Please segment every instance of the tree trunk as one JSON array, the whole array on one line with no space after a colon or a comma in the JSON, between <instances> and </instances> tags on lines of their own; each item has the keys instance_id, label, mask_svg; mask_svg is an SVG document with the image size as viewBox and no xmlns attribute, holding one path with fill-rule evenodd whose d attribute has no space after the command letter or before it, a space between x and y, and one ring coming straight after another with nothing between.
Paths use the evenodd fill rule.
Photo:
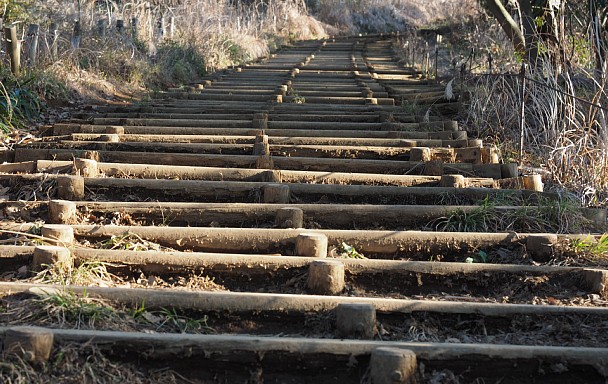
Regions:
<instances>
[{"instance_id":1,"label":"tree trunk","mask_svg":"<svg viewBox=\"0 0 608 384\"><path fill-rule=\"evenodd\" d=\"M526 51L526 40L522 31L516 21L511 16L507 9L503 5L501 0L487 0L485 4L490 13L495 17L513 44L514 48L518 51L522 53Z\"/></svg>"}]
</instances>

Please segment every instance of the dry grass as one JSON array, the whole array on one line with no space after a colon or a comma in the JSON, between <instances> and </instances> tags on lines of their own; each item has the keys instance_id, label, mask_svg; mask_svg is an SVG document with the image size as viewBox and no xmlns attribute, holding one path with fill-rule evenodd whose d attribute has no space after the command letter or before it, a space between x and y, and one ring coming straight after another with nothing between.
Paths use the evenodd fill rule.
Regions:
<instances>
[{"instance_id":1,"label":"dry grass","mask_svg":"<svg viewBox=\"0 0 608 384\"><path fill-rule=\"evenodd\" d=\"M593 87L580 86L581 82L588 83L594 81L582 72L575 76L568 74L561 76L535 76L541 84L528 82L526 95L524 100L526 107L524 133L524 159L519 159L520 118L518 113L521 103L520 90L521 82L515 77L486 77L476 78L469 83L468 114L464 122L480 137L489 137L502 146L502 153L505 161L522 161L524 165L548 169L551 173L551 181L555 189L572 191L585 205L597 206L606 204L608 190L606 140L602 121L605 121L604 112L587 104L558 92L575 94L589 100L601 100L605 97L599 92L594 94Z\"/></svg>"},{"instance_id":2,"label":"dry grass","mask_svg":"<svg viewBox=\"0 0 608 384\"><path fill-rule=\"evenodd\" d=\"M144 371L132 363L114 362L98 348L93 346L79 346L68 344L55 347L48 363L41 365L34 365L14 355L3 356L0 366L0 375L3 383L20 384L62 383L71 384L95 384L123 382L136 384L157 383L180 383L187 382L177 373L167 369L149 370Z\"/></svg>"},{"instance_id":3,"label":"dry grass","mask_svg":"<svg viewBox=\"0 0 608 384\"><path fill-rule=\"evenodd\" d=\"M417 27L433 24L441 23L448 20L452 23L457 20L478 13L480 7L476 1L466 0L457 2L446 0L353 0L349 1L318 0L309 2L314 15L321 21L330 25L347 34L403 31Z\"/></svg>"}]
</instances>

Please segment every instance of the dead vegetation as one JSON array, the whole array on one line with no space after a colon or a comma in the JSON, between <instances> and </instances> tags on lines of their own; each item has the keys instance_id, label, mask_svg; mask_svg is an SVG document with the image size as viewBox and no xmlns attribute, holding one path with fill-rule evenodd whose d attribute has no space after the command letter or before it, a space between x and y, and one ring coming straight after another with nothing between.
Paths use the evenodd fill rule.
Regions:
<instances>
[{"instance_id":1,"label":"dead vegetation","mask_svg":"<svg viewBox=\"0 0 608 384\"><path fill-rule=\"evenodd\" d=\"M48 382L100 384L105 383L124 382L136 384L159 383L181 383L186 382L183 377L175 372L162 368L155 370L142 370L133 363L116 362L110 359L98 347L66 344L56 347L53 351L49 362L40 366L26 361L13 354L3 357L0 367L0 375L4 382L18 384L40 384Z\"/></svg>"}]
</instances>

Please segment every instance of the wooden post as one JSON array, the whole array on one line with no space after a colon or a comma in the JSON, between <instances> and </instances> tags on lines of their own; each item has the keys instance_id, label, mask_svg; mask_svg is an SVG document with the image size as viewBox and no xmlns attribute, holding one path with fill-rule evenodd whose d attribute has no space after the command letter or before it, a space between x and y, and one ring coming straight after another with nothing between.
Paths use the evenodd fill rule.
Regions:
<instances>
[{"instance_id":1,"label":"wooden post","mask_svg":"<svg viewBox=\"0 0 608 384\"><path fill-rule=\"evenodd\" d=\"M158 21L157 24L157 29L158 41L162 41L164 40L165 30L165 20L163 16L161 16Z\"/></svg>"},{"instance_id":2,"label":"wooden post","mask_svg":"<svg viewBox=\"0 0 608 384\"><path fill-rule=\"evenodd\" d=\"M275 222L277 227L282 228L303 228L304 218L303 210L299 208L291 207L284 207L277 210L276 214L276 218Z\"/></svg>"},{"instance_id":3,"label":"wooden post","mask_svg":"<svg viewBox=\"0 0 608 384\"><path fill-rule=\"evenodd\" d=\"M74 232L72 227L68 225L56 224L43 224L41 231L41 235L45 238L56 240L64 244L61 245L68 245L74 243Z\"/></svg>"},{"instance_id":4,"label":"wooden post","mask_svg":"<svg viewBox=\"0 0 608 384\"><path fill-rule=\"evenodd\" d=\"M49 53L50 55L52 60L55 60L54 61L58 59L58 50L59 28L57 23L53 22L50 24L49 31L50 38Z\"/></svg>"},{"instance_id":5,"label":"wooden post","mask_svg":"<svg viewBox=\"0 0 608 384\"><path fill-rule=\"evenodd\" d=\"M37 246L34 250L31 266L33 271L38 271L42 270L46 267L54 266L61 271L67 272L73 267L73 261L71 253L68 248L61 246Z\"/></svg>"},{"instance_id":6,"label":"wooden post","mask_svg":"<svg viewBox=\"0 0 608 384\"><path fill-rule=\"evenodd\" d=\"M288 185L278 184L267 184L262 187L263 197L263 203L282 204L288 204L290 199L290 190Z\"/></svg>"},{"instance_id":7,"label":"wooden post","mask_svg":"<svg viewBox=\"0 0 608 384\"><path fill-rule=\"evenodd\" d=\"M37 62L38 45L39 33L39 24L32 24L28 27L27 38L27 62L29 66L35 66Z\"/></svg>"},{"instance_id":8,"label":"wooden post","mask_svg":"<svg viewBox=\"0 0 608 384\"><path fill-rule=\"evenodd\" d=\"M62 175L57 178L57 191L59 199L70 200L79 200L83 199L85 195L84 182L84 178L80 176Z\"/></svg>"},{"instance_id":9,"label":"wooden post","mask_svg":"<svg viewBox=\"0 0 608 384\"><path fill-rule=\"evenodd\" d=\"M328 240L327 236L323 234L309 233L302 233L297 236L296 241L296 256L312 257L316 257L323 258L327 257L328 249Z\"/></svg>"},{"instance_id":10,"label":"wooden post","mask_svg":"<svg viewBox=\"0 0 608 384\"><path fill-rule=\"evenodd\" d=\"M75 203L71 201L59 200L52 200L48 203L49 211L49 218L51 223L56 224L72 224L76 223L77 219L77 207Z\"/></svg>"},{"instance_id":11,"label":"wooden post","mask_svg":"<svg viewBox=\"0 0 608 384\"><path fill-rule=\"evenodd\" d=\"M71 40L72 49L75 50L79 49L81 41L82 35L82 30L81 26L80 21L76 21L75 23Z\"/></svg>"},{"instance_id":12,"label":"wooden post","mask_svg":"<svg viewBox=\"0 0 608 384\"><path fill-rule=\"evenodd\" d=\"M336 318L336 324L338 337L345 338L373 339L376 329L376 311L374 305L370 304L340 304L335 308Z\"/></svg>"},{"instance_id":13,"label":"wooden post","mask_svg":"<svg viewBox=\"0 0 608 384\"><path fill-rule=\"evenodd\" d=\"M124 31L124 20L120 19L116 20L116 29L119 35L123 35Z\"/></svg>"},{"instance_id":14,"label":"wooden post","mask_svg":"<svg viewBox=\"0 0 608 384\"><path fill-rule=\"evenodd\" d=\"M339 261L333 260L318 260L312 262L309 266L307 285L309 290L314 294L327 295L338 295L345 289L345 273L344 264Z\"/></svg>"},{"instance_id":15,"label":"wooden post","mask_svg":"<svg viewBox=\"0 0 608 384\"><path fill-rule=\"evenodd\" d=\"M589 292L599 294L605 298L608 294L608 271L599 269L583 269L583 280L586 287Z\"/></svg>"},{"instance_id":16,"label":"wooden post","mask_svg":"<svg viewBox=\"0 0 608 384\"><path fill-rule=\"evenodd\" d=\"M520 122L519 120L520 126L520 165L523 165L524 147L525 125L525 105L526 81L526 67L525 63L522 63L520 74L521 83L520 102Z\"/></svg>"},{"instance_id":17,"label":"wooden post","mask_svg":"<svg viewBox=\"0 0 608 384\"><path fill-rule=\"evenodd\" d=\"M415 71L416 65L416 54L417 42L414 42L412 45L412 67Z\"/></svg>"},{"instance_id":18,"label":"wooden post","mask_svg":"<svg viewBox=\"0 0 608 384\"><path fill-rule=\"evenodd\" d=\"M97 20L97 33L100 37L104 37L106 33L106 23L105 19L101 19Z\"/></svg>"},{"instance_id":19,"label":"wooden post","mask_svg":"<svg viewBox=\"0 0 608 384\"><path fill-rule=\"evenodd\" d=\"M416 383L417 363L417 359L416 355L413 351L405 349L386 347L379 347L372 351L370 363L372 384L411 384Z\"/></svg>"},{"instance_id":20,"label":"wooden post","mask_svg":"<svg viewBox=\"0 0 608 384\"><path fill-rule=\"evenodd\" d=\"M427 51L425 55L425 65L424 63L425 71L425 77L427 80L430 76L430 53Z\"/></svg>"},{"instance_id":21,"label":"wooden post","mask_svg":"<svg viewBox=\"0 0 608 384\"><path fill-rule=\"evenodd\" d=\"M535 234L527 237L526 242L526 249L530 256L534 261L541 262L546 262L550 261L554 254L554 249L558 241L557 235L553 234Z\"/></svg>"},{"instance_id":22,"label":"wooden post","mask_svg":"<svg viewBox=\"0 0 608 384\"><path fill-rule=\"evenodd\" d=\"M437 83L439 82L438 77L438 60L439 48L436 44L435 51L435 82Z\"/></svg>"},{"instance_id":23,"label":"wooden post","mask_svg":"<svg viewBox=\"0 0 608 384\"><path fill-rule=\"evenodd\" d=\"M23 357L26 361L31 362L39 363L48 361L51 354L54 338L53 332L44 328L24 326L10 328L6 331L4 341L4 351L8 354L12 354Z\"/></svg>"},{"instance_id":24,"label":"wooden post","mask_svg":"<svg viewBox=\"0 0 608 384\"><path fill-rule=\"evenodd\" d=\"M468 72L471 73L472 73L473 64L475 60L476 52L474 47L472 48L471 49L469 64L469 68Z\"/></svg>"},{"instance_id":25,"label":"wooden post","mask_svg":"<svg viewBox=\"0 0 608 384\"><path fill-rule=\"evenodd\" d=\"M175 32L175 19L172 15L169 20L170 25L169 28L169 39L173 40Z\"/></svg>"},{"instance_id":26,"label":"wooden post","mask_svg":"<svg viewBox=\"0 0 608 384\"><path fill-rule=\"evenodd\" d=\"M132 17L131 22L131 31L132 39L134 40L138 40L139 36L138 31L138 18L136 17Z\"/></svg>"},{"instance_id":27,"label":"wooden post","mask_svg":"<svg viewBox=\"0 0 608 384\"><path fill-rule=\"evenodd\" d=\"M270 155L270 153L269 140L267 135L258 135L256 137L253 149L253 155Z\"/></svg>"},{"instance_id":28,"label":"wooden post","mask_svg":"<svg viewBox=\"0 0 608 384\"><path fill-rule=\"evenodd\" d=\"M21 43L17 36L17 30L16 25L12 24L4 29L5 35L5 39L7 50L9 54L11 62L11 69L12 73L16 76L20 76L21 64L20 47Z\"/></svg>"},{"instance_id":29,"label":"wooden post","mask_svg":"<svg viewBox=\"0 0 608 384\"><path fill-rule=\"evenodd\" d=\"M73 170L74 174L85 177L99 177L99 171L97 161L91 159L75 158L73 164Z\"/></svg>"}]
</instances>

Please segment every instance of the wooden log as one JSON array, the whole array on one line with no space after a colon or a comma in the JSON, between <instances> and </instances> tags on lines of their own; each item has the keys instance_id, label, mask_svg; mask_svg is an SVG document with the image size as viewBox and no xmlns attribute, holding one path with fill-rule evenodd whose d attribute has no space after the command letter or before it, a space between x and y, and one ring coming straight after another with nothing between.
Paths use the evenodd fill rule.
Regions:
<instances>
[{"instance_id":1,"label":"wooden log","mask_svg":"<svg viewBox=\"0 0 608 384\"><path fill-rule=\"evenodd\" d=\"M259 169L273 169L274 167L274 163L273 159L271 155L260 155L256 160L256 168Z\"/></svg>"},{"instance_id":2,"label":"wooden log","mask_svg":"<svg viewBox=\"0 0 608 384\"><path fill-rule=\"evenodd\" d=\"M4 346L4 353L11 355L16 355L23 358L25 361L35 363L43 363L48 361L50 357L53 345L54 335L52 331L41 327L20 326L8 328L5 333L3 342Z\"/></svg>"},{"instance_id":3,"label":"wooden log","mask_svg":"<svg viewBox=\"0 0 608 384\"><path fill-rule=\"evenodd\" d=\"M284 207L276 210L276 216L275 225L279 228L303 228L304 224L304 214L302 209L293 207Z\"/></svg>"},{"instance_id":4,"label":"wooden log","mask_svg":"<svg viewBox=\"0 0 608 384\"><path fill-rule=\"evenodd\" d=\"M373 304L340 304L335 308L336 318L336 323L338 336L342 338L373 339L376 332L376 310Z\"/></svg>"},{"instance_id":5,"label":"wooden log","mask_svg":"<svg viewBox=\"0 0 608 384\"><path fill-rule=\"evenodd\" d=\"M269 140L268 135L258 135L257 137L256 135L255 143L253 149L253 155L256 156L266 155L270 155L271 152L269 144Z\"/></svg>"},{"instance_id":6,"label":"wooden log","mask_svg":"<svg viewBox=\"0 0 608 384\"><path fill-rule=\"evenodd\" d=\"M48 267L53 267L58 271L66 272L72 268L73 262L72 256L70 251L68 248L59 246L37 246L34 251L31 266L32 271L40 271Z\"/></svg>"},{"instance_id":7,"label":"wooden log","mask_svg":"<svg viewBox=\"0 0 608 384\"><path fill-rule=\"evenodd\" d=\"M294 183L378 185L419 186L439 186L454 187L453 183L441 184L439 176L393 175L384 175L360 173L354 174L350 173L334 172L330 173L324 172L278 170L272 172L241 168L202 167L112 163L97 163L97 170L107 176L120 177L127 175L138 178L151 179L158 179L177 178L181 180L209 180L277 182ZM39 160L36 163L30 162L0 165L0 171L8 172L34 172L59 173L66 172L74 162ZM461 185L480 187L494 187L494 180L479 178L465 178L460 175L451 175L462 181ZM82 175L88 177L94 177L95 173L90 173L91 176ZM75 168L77 173L82 174L82 171ZM83 165L79 164L80 170Z\"/></svg>"},{"instance_id":8,"label":"wooden log","mask_svg":"<svg viewBox=\"0 0 608 384\"><path fill-rule=\"evenodd\" d=\"M83 177L79 176L68 176L57 176L57 194L59 198L66 200L81 200L84 198L85 192L84 188L85 182Z\"/></svg>"},{"instance_id":9,"label":"wooden log","mask_svg":"<svg viewBox=\"0 0 608 384\"><path fill-rule=\"evenodd\" d=\"M431 152L430 148L426 147L422 147L418 148L414 147L409 150L410 156L410 161L421 162L426 162L431 160Z\"/></svg>"},{"instance_id":10,"label":"wooden log","mask_svg":"<svg viewBox=\"0 0 608 384\"><path fill-rule=\"evenodd\" d=\"M51 200L49 203L49 218L51 223L56 224L75 224L77 220L77 208L76 203L71 201L57 200Z\"/></svg>"},{"instance_id":11,"label":"wooden log","mask_svg":"<svg viewBox=\"0 0 608 384\"><path fill-rule=\"evenodd\" d=\"M542 179L541 175L532 175L528 176L524 176L522 181L524 186L524 189L530 190L538 192L542 192L543 190L543 186Z\"/></svg>"},{"instance_id":12,"label":"wooden log","mask_svg":"<svg viewBox=\"0 0 608 384\"><path fill-rule=\"evenodd\" d=\"M99 169L97 161L91 159L75 158L73 164L73 173L78 176L87 177L99 177Z\"/></svg>"},{"instance_id":13,"label":"wooden log","mask_svg":"<svg viewBox=\"0 0 608 384\"><path fill-rule=\"evenodd\" d=\"M117 143L121 142L120 137L118 134L106 134L100 136L99 139L100 142Z\"/></svg>"},{"instance_id":14,"label":"wooden log","mask_svg":"<svg viewBox=\"0 0 608 384\"><path fill-rule=\"evenodd\" d=\"M105 37L106 33L106 27L107 23L105 19L98 19L96 25L96 31L99 37Z\"/></svg>"},{"instance_id":15,"label":"wooden log","mask_svg":"<svg viewBox=\"0 0 608 384\"><path fill-rule=\"evenodd\" d=\"M125 133L125 128L121 126L107 126L109 127L105 127L105 133L109 135L124 135Z\"/></svg>"},{"instance_id":16,"label":"wooden log","mask_svg":"<svg viewBox=\"0 0 608 384\"><path fill-rule=\"evenodd\" d=\"M278 294L268 293L199 291L152 290L148 288L122 288L69 286L70 291L77 295L108 300L130 307L139 307L143 302L149 309L173 308L182 310L227 312L231 313L262 312L325 312L334 311L341 304L373 305L378 313L408 315L414 313L430 313L476 315L484 317L511 318L518 315L529 316L585 316L600 317L608 315L608 309L600 307L560 306L542 306L531 304L513 304L507 305L492 303L409 300L383 298ZM59 290L65 290L64 286L28 283L19 282L0 282L0 292L13 294L28 293L45 297ZM161 257L175 256L175 253L160 255L161 252L148 251L134 253L149 256L156 253ZM4 258L11 252L4 246L0 255ZM86 250L86 253L94 254L96 250ZM208 254L198 254L203 260ZM116 252L103 249L103 253ZM79 261L92 260L80 257Z\"/></svg>"},{"instance_id":17,"label":"wooden log","mask_svg":"<svg viewBox=\"0 0 608 384\"><path fill-rule=\"evenodd\" d=\"M53 21L50 25L49 30L50 39L49 48L49 53L50 57L54 60L58 60L58 48L59 42L58 44L60 34L59 31L59 27L57 23Z\"/></svg>"},{"instance_id":18,"label":"wooden log","mask_svg":"<svg viewBox=\"0 0 608 384\"><path fill-rule=\"evenodd\" d=\"M413 384L417 383L417 360L416 353L412 350L388 347L380 347L372 351L370 364L371 370L371 379L373 384Z\"/></svg>"},{"instance_id":19,"label":"wooden log","mask_svg":"<svg viewBox=\"0 0 608 384\"><path fill-rule=\"evenodd\" d=\"M296 255L300 256L311 257L316 257L323 258L327 257L328 247L328 238L324 234L314 233L302 233L297 236L295 241L296 249Z\"/></svg>"},{"instance_id":20,"label":"wooden log","mask_svg":"<svg viewBox=\"0 0 608 384\"><path fill-rule=\"evenodd\" d=\"M106 353L119 356L128 353L135 357L169 361L189 356L202 357L217 356L219 362L232 353L238 352L236 361L242 363L243 353L247 352L250 359L259 358L260 354L279 356L283 354L296 357L299 364L314 357L325 359L329 356L345 358L367 359L375 348L387 346L386 341L368 341L294 338L284 337L186 334L176 334L60 329L51 329L57 343L66 343L85 344L102 347ZM594 370L604 365L608 348L562 347L500 345L452 343L391 342L390 346L394 348L413 350L418 359L436 361L438 365L443 361L450 360L460 362L465 361L468 367L477 367L481 355L490 360L497 360L508 369L498 371L494 378L498 380L506 375L513 375L512 365L523 359L531 361L541 361L555 364L582 365ZM538 372L537 366L530 370L524 370L519 377L524 381ZM0 335L5 336L7 328L0 328Z\"/></svg>"},{"instance_id":21,"label":"wooden log","mask_svg":"<svg viewBox=\"0 0 608 384\"><path fill-rule=\"evenodd\" d=\"M505 179L510 178L514 178L518 177L519 174L518 165L517 163L509 163L507 164L501 164L501 170L502 178Z\"/></svg>"},{"instance_id":22,"label":"wooden log","mask_svg":"<svg viewBox=\"0 0 608 384\"><path fill-rule=\"evenodd\" d=\"M314 293L324 295L338 295L345 289L345 277L344 264L339 261L331 260L320 260L310 263L307 284L309 290Z\"/></svg>"},{"instance_id":23,"label":"wooden log","mask_svg":"<svg viewBox=\"0 0 608 384\"><path fill-rule=\"evenodd\" d=\"M444 172L444 162L441 160L430 160L432 161L425 162L424 167L423 173L424 175L435 176L442 176Z\"/></svg>"},{"instance_id":24,"label":"wooden log","mask_svg":"<svg viewBox=\"0 0 608 384\"><path fill-rule=\"evenodd\" d=\"M11 64L11 71L15 76L19 76L21 71L21 43L17 35L17 30L16 25L12 24L4 28L5 41Z\"/></svg>"},{"instance_id":25,"label":"wooden log","mask_svg":"<svg viewBox=\"0 0 608 384\"><path fill-rule=\"evenodd\" d=\"M74 24L73 32L71 38L71 45L73 50L78 50L80 47L82 36L82 28L79 20L76 20Z\"/></svg>"},{"instance_id":26,"label":"wooden log","mask_svg":"<svg viewBox=\"0 0 608 384\"><path fill-rule=\"evenodd\" d=\"M260 181L270 183L282 183L283 181L282 175L281 171L275 170L264 170L266 171L262 171L259 175Z\"/></svg>"},{"instance_id":27,"label":"wooden log","mask_svg":"<svg viewBox=\"0 0 608 384\"><path fill-rule=\"evenodd\" d=\"M540 175L534 175L530 176L523 176L512 178L499 180L498 183L502 189L522 189L539 192L543 192L544 186Z\"/></svg>"},{"instance_id":28,"label":"wooden log","mask_svg":"<svg viewBox=\"0 0 608 384\"><path fill-rule=\"evenodd\" d=\"M116 30L119 36L124 34L125 27L124 20L120 19L117 19L116 22Z\"/></svg>"},{"instance_id":29,"label":"wooden log","mask_svg":"<svg viewBox=\"0 0 608 384\"><path fill-rule=\"evenodd\" d=\"M290 199L290 189L288 185L278 184L267 184L262 187L263 197L263 203L272 203L285 204L289 203Z\"/></svg>"},{"instance_id":30,"label":"wooden log","mask_svg":"<svg viewBox=\"0 0 608 384\"><path fill-rule=\"evenodd\" d=\"M28 26L27 39L27 62L29 66L36 66L37 62L38 54L39 30L39 24L32 24Z\"/></svg>"},{"instance_id":31,"label":"wooden log","mask_svg":"<svg viewBox=\"0 0 608 384\"><path fill-rule=\"evenodd\" d=\"M120 212L128 214L138 221L161 224L167 215L171 215L173 226L209 226L214 222L226 227L251 227L263 223L273 223L280 228L280 223L293 219L286 213L285 219L277 217L280 210L301 209L307 217L325 228L348 229L355 226L364 230L366 221L388 228L415 228L445 216L450 212L459 209L466 213L478 210L478 205L461 206L409 205L397 205L307 204L295 204L288 206L273 204L225 203L186 203L164 202L160 207L158 203L134 202L78 202L78 208L86 212L93 212L104 216L113 212ZM507 214L517 211L518 207L496 207L496 213L500 215ZM301 222L297 215L287 228L302 228L296 225ZM53 200L49 204L49 211L54 211ZM27 208L21 207L22 212L27 212ZM60 224L56 219L50 219L55 223Z\"/></svg>"},{"instance_id":32,"label":"wooden log","mask_svg":"<svg viewBox=\"0 0 608 384\"><path fill-rule=\"evenodd\" d=\"M442 175L438 185L441 187L461 188L465 188L467 187L467 183L465 178L461 175Z\"/></svg>"},{"instance_id":33,"label":"wooden log","mask_svg":"<svg viewBox=\"0 0 608 384\"><path fill-rule=\"evenodd\" d=\"M58 243L64 246L68 246L74 242L74 232L72 227L68 225L52 224L43 224L41 231L42 237L57 240Z\"/></svg>"},{"instance_id":34,"label":"wooden log","mask_svg":"<svg viewBox=\"0 0 608 384\"><path fill-rule=\"evenodd\" d=\"M193 154L183 153L148 153L124 151L59 149L41 149L19 148L15 151L13 161L21 162L44 159L53 159L66 161L71 160L75 157L92 158L98 161L141 164L152 164L206 166L249 168L256 163L258 157L243 155ZM411 173L413 169L420 167L421 163L414 161L362 159L320 158L304 157L287 157L278 156L264 158L271 159L274 166L262 165L255 168L269 169L273 168L278 169L305 170L325 172L355 172L405 174ZM477 175L478 177L500 179L501 175L500 164L484 164L476 165L464 163L449 163L450 173L455 174Z\"/></svg>"},{"instance_id":35,"label":"wooden log","mask_svg":"<svg viewBox=\"0 0 608 384\"><path fill-rule=\"evenodd\" d=\"M138 18L136 17L132 17L131 20L131 36L133 40L138 40L139 38L139 30L138 26L139 26Z\"/></svg>"},{"instance_id":36,"label":"wooden log","mask_svg":"<svg viewBox=\"0 0 608 384\"><path fill-rule=\"evenodd\" d=\"M583 274L584 284L588 290L594 293L600 294L604 298L608 298L608 271L604 270L596 269L584 269Z\"/></svg>"},{"instance_id":37,"label":"wooden log","mask_svg":"<svg viewBox=\"0 0 608 384\"><path fill-rule=\"evenodd\" d=\"M257 113L253 115L252 126L252 128L257 129L261 129L263 130L268 128L268 121L269 117L268 113Z\"/></svg>"},{"instance_id":38,"label":"wooden log","mask_svg":"<svg viewBox=\"0 0 608 384\"><path fill-rule=\"evenodd\" d=\"M558 242L558 236L554 234L534 234L536 235L531 235L526 238L526 248L534 260L538 262L546 262L550 261L553 256L555 251L555 247Z\"/></svg>"}]
</instances>

